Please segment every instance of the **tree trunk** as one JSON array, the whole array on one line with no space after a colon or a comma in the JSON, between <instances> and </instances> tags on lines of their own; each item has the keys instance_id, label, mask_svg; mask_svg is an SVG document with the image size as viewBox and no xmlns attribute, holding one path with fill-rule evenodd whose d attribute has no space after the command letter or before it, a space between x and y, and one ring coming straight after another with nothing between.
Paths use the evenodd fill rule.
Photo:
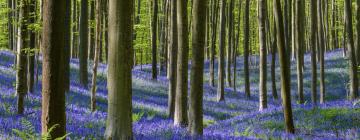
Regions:
<instances>
[{"instance_id":1,"label":"tree trunk","mask_svg":"<svg viewBox=\"0 0 360 140\"><path fill-rule=\"evenodd\" d=\"M318 23L318 32L317 32L319 40L319 47L320 56L319 54L320 66L320 102L321 104L325 102L325 85L324 63L324 51L325 47L323 25L323 21L322 4L320 0L318 2L317 0L318 9L317 7Z\"/></svg>"},{"instance_id":2,"label":"tree trunk","mask_svg":"<svg viewBox=\"0 0 360 140\"><path fill-rule=\"evenodd\" d=\"M312 76L311 87L312 103L316 105L317 101L317 70L316 57L317 51L316 53L317 43L317 14L316 16L317 10L317 6L316 1L312 0L310 4L311 8L311 46L311 62Z\"/></svg>"},{"instance_id":3,"label":"tree trunk","mask_svg":"<svg viewBox=\"0 0 360 140\"><path fill-rule=\"evenodd\" d=\"M27 84L29 94L34 92L34 86L35 66L34 68L35 62L35 53L36 39L36 35L34 29L31 29L29 32L29 48L30 50L27 55L28 55L27 62L28 60L28 65ZM29 15L30 13L29 20L29 24L35 24L36 22L36 0L31 0L29 4Z\"/></svg>"},{"instance_id":4,"label":"tree trunk","mask_svg":"<svg viewBox=\"0 0 360 140\"><path fill-rule=\"evenodd\" d=\"M70 58L71 34L71 0L66 0L66 4L65 27L65 43L64 48L65 46L64 53L64 83L65 92L69 92L70 90Z\"/></svg>"},{"instance_id":5,"label":"tree trunk","mask_svg":"<svg viewBox=\"0 0 360 140\"><path fill-rule=\"evenodd\" d=\"M177 3L176 1L171 1L171 13L170 20L171 18L170 31L170 37L169 54L170 58L169 77L168 104L168 116L169 118L173 118L174 117L175 105L176 87L177 71L177 56L178 40L177 35L178 37L177 28Z\"/></svg>"},{"instance_id":6,"label":"tree trunk","mask_svg":"<svg viewBox=\"0 0 360 140\"><path fill-rule=\"evenodd\" d=\"M274 19L273 27L273 31L272 36L273 34L273 39L271 45L272 45L271 48L271 74L272 90L272 94L274 99L276 100L278 99L278 95L276 85L276 71L275 73L276 65L276 60L277 44L277 33L275 20Z\"/></svg>"},{"instance_id":7,"label":"tree trunk","mask_svg":"<svg viewBox=\"0 0 360 140\"><path fill-rule=\"evenodd\" d=\"M71 58L77 58L77 54L78 54L77 50L78 46L78 33L77 35L78 29L78 5L77 7L78 3L77 0L71 0L73 1L72 18L72 24L74 24L70 27L72 27L72 33L71 31L72 37L71 54Z\"/></svg>"},{"instance_id":8,"label":"tree trunk","mask_svg":"<svg viewBox=\"0 0 360 140\"><path fill-rule=\"evenodd\" d=\"M151 38L152 46L152 79L155 80L157 79L157 25L158 15L157 17L158 11L158 4L157 0L152 0L153 3L151 4L153 5L152 12L151 25L151 29L152 35L151 33L152 40Z\"/></svg>"},{"instance_id":9,"label":"tree trunk","mask_svg":"<svg viewBox=\"0 0 360 140\"><path fill-rule=\"evenodd\" d=\"M226 19L225 15L226 11L226 0L221 0L221 4L220 19L220 33L219 37L220 37L219 45L219 49L218 68L218 78L217 97L217 101L221 101L225 100L224 97L224 78L225 74L224 67L224 56L225 38L226 34L225 36L226 28L225 30L226 24Z\"/></svg>"},{"instance_id":10,"label":"tree trunk","mask_svg":"<svg viewBox=\"0 0 360 140\"><path fill-rule=\"evenodd\" d=\"M194 54L192 58L191 76L190 81L191 85L190 90L189 115L189 130L192 135L203 135L203 81L204 69L203 71L204 65L204 54L203 49L204 51L205 37L206 16L207 6L207 0L193 0L192 27L192 54Z\"/></svg>"},{"instance_id":11,"label":"tree trunk","mask_svg":"<svg viewBox=\"0 0 360 140\"><path fill-rule=\"evenodd\" d=\"M294 14L295 22L295 32L295 42L292 42L295 44L297 51L297 60L296 58L297 64L297 77L298 91L298 95L299 103L302 104L304 103L303 82L303 60L304 62L303 54L304 56L303 51L305 47L304 32L305 31L304 24L305 23L304 20L305 10L304 3L301 1L303 0L296 0L295 7L295 16Z\"/></svg>"},{"instance_id":12,"label":"tree trunk","mask_svg":"<svg viewBox=\"0 0 360 140\"><path fill-rule=\"evenodd\" d=\"M80 27L80 41L79 48L80 68L79 73L80 71L79 77L80 75L80 82L82 86L87 87L88 81L88 72L87 68L88 58L88 0L81 0Z\"/></svg>"},{"instance_id":13,"label":"tree trunk","mask_svg":"<svg viewBox=\"0 0 360 140\"><path fill-rule=\"evenodd\" d=\"M96 93L97 87L96 89L97 73L97 69L100 56L101 42L102 28L101 30L102 12L102 4L103 4L102 0L97 0L96 3L96 9L95 22L96 26L95 31L95 42L96 40L95 49L94 60L93 73L92 80L91 99L91 111L93 111L93 113L96 109Z\"/></svg>"},{"instance_id":14,"label":"tree trunk","mask_svg":"<svg viewBox=\"0 0 360 140\"><path fill-rule=\"evenodd\" d=\"M215 85L214 75L215 67L215 53L217 33L217 29L218 25L217 26L218 20L218 9L219 1L221 0L213 0L213 5L212 26L212 32L210 54L210 76L209 80L210 86L214 87Z\"/></svg>"},{"instance_id":15,"label":"tree trunk","mask_svg":"<svg viewBox=\"0 0 360 140\"><path fill-rule=\"evenodd\" d=\"M231 63L232 57L231 58L232 53L232 49L233 27L233 14L234 0L230 0L230 1L228 9L228 38L227 53L226 70L226 78L227 84L230 88L232 86L231 81L231 67L232 61Z\"/></svg>"},{"instance_id":16,"label":"tree trunk","mask_svg":"<svg viewBox=\"0 0 360 140\"><path fill-rule=\"evenodd\" d=\"M88 60L92 60L94 58L94 54L95 38L94 22L95 18L95 0L90 0L90 23L88 28L89 28L88 40L89 50L88 55L89 53L88 57Z\"/></svg>"},{"instance_id":17,"label":"tree trunk","mask_svg":"<svg viewBox=\"0 0 360 140\"><path fill-rule=\"evenodd\" d=\"M241 21L241 3L239 0L239 6L238 11L239 9L238 16L238 24L237 31L236 42L234 46L233 55L233 68L234 66L233 73L233 88L235 94L237 91L236 87L237 65L237 55L238 51L237 53L239 46L240 35Z\"/></svg>"},{"instance_id":18,"label":"tree trunk","mask_svg":"<svg viewBox=\"0 0 360 140\"><path fill-rule=\"evenodd\" d=\"M351 6L352 6L351 0L345 0L345 11L344 15L346 28L346 34L348 39L347 44L347 45L349 52L349 67L350 85L350 100L355 100L358 96L358 78L357 71L356 58L354 46L352 24L352 10Z\"/></svg>"},{"instance_id":19,"label":"tree trunk","mask_svg":"<svg viewBox=\"0 0 360 140\"><path fill-rule=\"evenodd\" d=\"M275 17L277 33L277 43L279 55L280 62L281 80L281 85L282 103L284 114L286 130L289 133L295 133L292 114L291 99L291 87L290 82L291 84L290 75L290 69L288 56L286 52L285 39L285 34L283 26L283 21L280 0L273 0L273 8Z\"/></svg>"},{"instance_id":20,"label":"tree trunk","mask_svg":"<svg viewBox=\"0 0 360 140\"><path fill-rule=\"evenodd\" d=\"M250 29L249 23L250 5L250 0L246 0L245 7L245 15L244 28L244 69L245 87L245 93L247 98L250 98L250 89L249 72L249 45L250 37L249 33Z\"/></svg>"},{"instance_id":21,"label":"tree trunk","mask_svg":"<svg viewBox=\"0 0 360 140\"><path fill-rule=\"evenodd\" d=\"M43 8L44 10L43 26L42 41L43 63L42 78L42 114L41 118L42 128L42 134L49 133L49 129L55 125L59 125L55 129L51 131L50 135L54 138L63 137L66 133L66 123L65 100L64 75L64 67L65 59L64 61L65 41L65 29L66 1L52 0L45 0Z\"/></svg>"},{"instance_id":22,"label":"tree trunk","mask_svg":"<svg viewBox=\"0 0 360 140\"><path fill-rule=\"evenodd\" d=\"M357 39L356 39L357 41L356 46L358 47L355 47L357 59L357 63L359 67L360 65L360 0L357 0L356 3L356 25Z\"/></svg>"},{"instance_id":23,"label":"tree trunk","mask_svg":"<svg viewBox=\"0 0 360 140\"><path fill-rule=\"evenodd\" d=\"M13 9L13 0L7 0L8 7L6 7L10 10L12 10L8 12L8 48L11 50L15 49L14 48L14 42L13 38L14 40L13 35L14 37L13 26L14 26L13 23L13 14L14 12L12 11L16 9Z\"/></svg>"},{"instance_id":24,"label":"tree trunk","mask_svg":"<svg viewBox=\"0 0 360 140\"><path fill-rule=\"evenodd\" d=\"M107 124L105 134L105 138L108 140L127 140L133 138L132 133L132 74L131 72L133 48L132 46L133 42L133 22L132 17L133 11L133 6L128 6L133 4L134 0L110 0L109 5L109 49L108 90L109 94L108 101L108 113Z\"/></svg>"},{"instance_id":25,"label":"tree trunk","mask_svg":"<svg viewBox=\"0 0 360 140\"><path fill-rule=\"evenodd\" d=\"M261 111L267 108L267 63L266 40L266 32L265 28L267 11L267 1L265 0L259 0L258 3L258 18L259 32L260 58L260 70L259 94L259 110Z\"/></svg>"},{"instance_id":26,"label":"tree trunk","mask_svg":"<svg viewBox=\"0 0 360 140\"><path fill-rule=\"evenodd\" d=\"M16 87L16 94L18 97L17 103L18 107L18 114L23 114L24 112L24 102L25 94L26 96L28 90L27 83L27 57L28 41L27 42L28 36L28 31L27 27L28 23L27 24L28 18L28 11L29 5L28 1L24 0L21 0L20 3L21 6L19 12L19 18L20 24L18 29L18 33L17 54L17 60Z\"/></svg>"},{"instance_id":27,"label":"tree trunk","mask_svg":"<svg viewBox=\"0 0 360 140\"><path fill-rule=\"evenodd\" d=\"M189 48L188 41L189 43L188 34L188 30L187 9L187 0L177 0L177 18L178 40L178 49L177 70L177 75L175 104L175 108L174 125L186 126L188 123L187 103L188 89L188 66Z\"/></svg>"}]
</instances>

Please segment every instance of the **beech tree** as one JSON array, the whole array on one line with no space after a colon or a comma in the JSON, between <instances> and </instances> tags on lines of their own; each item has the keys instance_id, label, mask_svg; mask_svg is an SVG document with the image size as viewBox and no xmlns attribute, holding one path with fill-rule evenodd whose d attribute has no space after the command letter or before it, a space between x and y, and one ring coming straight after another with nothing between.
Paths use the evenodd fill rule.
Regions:
<instances>
[{"instance_id":1,"label":"beech tree","mask_svg":"<svg viewBox=\"0 0 360 140\"><path fill-rule=\"evenodd\" d=\"M225 40L225 36L226 28L225 30L226 24L225 10L226 8L226 0L221 0L220 19L220 33L219 37L220 37L219 45L219 49L218 68L218 76L217 95L217 101L221 101L225 100L224 97L224 78L225 74L224 67L225 66L224 61L225 58L224 54Z\"/></svg>"},{"instance_id":2,"label":"beech tree","mask_svg":"<svg viewBox=\"0 0 360 140\"><path fill-rule=\"evenodd\" d=\"M86 87L88 83L88 61L87 62L88 56L88 24L89 26L88 19L88 0L81 0L81 4L80 21L80 33L79 52L80 69L79 71L80 83L84 86Z\"/></svg>"},{"instance_id":3,"label":"beech tree","mask_svg":"<svg viewBox=\"0 0 360 140\"><path fill-rule=\"evenodd\" d=\"M247 98L250 98L250 88L249 71L249 49L250 43L249 45L250 33L249 21L250 5L250 0L246 0L245 3L245 7L244 30L244 65L244 71L245 89L245 93Z\"/></svg>"},{"instance_id":4,"label":"beech tree","mask_svg":"<svg viewBox=\"0 0 360 140\"><path fill-rule=\"evenodd\" d=\"M267 62L266 43L266 33L265 28L266 20L265 20L267 12L266 8L267 6L267 1L265 0L259 0L258 3L258 20L259 28L260 54L260 73L259 92L259 101L260 105L259 106L259 110L261 111L266 108L267 108L267 88L266 84L267 80Z\"/></svg>"},{"instance_id":5,"label":"beech tree","mask_svg":"<svg viewBox=\"0 0 360 140\"><path fill-rule=\"evenodd\" d=\"M133 138L132 133L132 75L131 70L133 54L133 47L132 49L133 39L132 37L133 33L133 21L132 17L134 10L133 4L134 0L109 0L109 40L108 85L108 114L105 135L105 139L110 140L127 140Z\"/></svg>"},{"instance_id":6,"label":"beech tree","mask_svg":"<svg viewBox=\"0 0 360 140\"><path fill-rule=\"evenodd\" d=\"M42 49L43 56L42 75L42 114L41 118L42 134L49 133L49 131L49 129L55 125L59 125L55 129L50 132L51 137L54 138L63 137L66 133L66 121L65 104L64 71L65 62L64 58L65 52L65 25L66 5L66 1L52 0L44 0L43 6L44 14L43 12Z\"/></svg>"}]
</instances>

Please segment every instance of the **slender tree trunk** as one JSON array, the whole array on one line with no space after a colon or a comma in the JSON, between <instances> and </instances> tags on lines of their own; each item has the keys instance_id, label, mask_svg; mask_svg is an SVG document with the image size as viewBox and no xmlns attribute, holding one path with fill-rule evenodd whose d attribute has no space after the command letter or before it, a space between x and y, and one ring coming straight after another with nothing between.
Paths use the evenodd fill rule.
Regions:
<instances>
[{"instance_id":1,"label":"slender tree trunk","mask_svg":"<svg viewBox=\"0 0 360 140\"><path fill-rule=\"evenodd\" d=\"M246 0L245 3L245 10L244 32L244 69L245 87L245 93L247 98L250 98L250 89L249 72L249 49L250 37L249 33L250 29L249 23L250 5L250 0Z\"/></svg>"},{"instance_id":2,"label":"slender tree trunk","mask_svg":"<svg viewBox=\"0 0 360 140\"><path fill-rule=\"evenodd\" d=\"M357 71L356 58L354 46L352 24L352 5L351 0L345 0L345 11L344 15L346 28L346 34L348 39L347 44L347 45L349 52L349 67L350 85L350 100L354 100L359 96L358 93L358 78Z\"/></svg>"},{"instance_id":3,"label":"slender tree trunk","mask_svg":"<svg viewBox=\"0 0 360 140\"><path fill-rule=\"evenodd\" d=\"M274 99L276 100L278 99L278 95L276 85L276 74L275 70L276 66L276 60L277 44L277 33L275 20L274 19L273 28L273 34L272 32L273 37L271 49L271 73L272 89L272 94Z\"/></svg>"},{"instance_id":4,"label":"slender tree trunk","mask_svg":"<svg viewBox=\"0 0 360 140\"><path fill-rule=\"evenodd\" d=\"M64 61L65 41L65 27L66 5L66 1L52 0L45 0L43 9L44 9L43 27L42 40L43 63L42 78L42 114L41 118L42 130L42 134L49 133L49 129L55 125L59 125L55 129L51 131L50 135L54 138L63 137L66 133L66 123L65 100L64 75L64 67L65 59Z\"/></svg>"},{"instance_id":5,"label":"slender tree trunk","mask_svg":"<svg viewBox=\"0 0 360 140\"><path fill-rule=\"evenodd\" d=\"M225 36L226 28L225 30L226 24L226 19L225 15L226 11L226 0L221 0L220 20L220 33L219 37L220 37L219 45L219 49L218 68L218 76L217 95L217 101L221 101L225 100L224 97L224 78L225 74L224 67L224 56L225 38L226 34Z\"/></svg>"},{"instance_id":6,"label":"slender tree trunk","mask_svg":"<svg viewBox=\"0 0 360 140\"><path fill-rule=\"evenodd\" d=\"M90 23L88 29L89 27L88 40L89 49L88 56L88 60L92 60L94 58L94 54L95 38L95 31L94 27L95 13L95 0L90 0L90 20L89 18Z\"/></svg>"},{"instance_id":7,"label":"slender tree trunk","mask_svg":"<svg viewBox=\"0 0 360 140\"><path fill-rule=\"evenodd\" d=\"M260 56L260 73L259 92L259 110L261 111L267 108L267 84L266 86L267 80L267 63L266 40L266 29L265 29L267 10L267 1L265 0L259 0L258 3L258 18L259 32Z\"/></svg>"},{"instance_id":8,"label":"slender tree trunk","mask_svg":"<svg viewBox=\"0 0 360 140\"><path fill-rule=\"evenodd\" d=\"M96 93L97 87L96 89L97 73L97 69L99 60L101 45L101 37L102 31L101 27L102 15L102 0L97 0L96 3L96 9L95 22L96 26L95 31L95 42L96 40L95 49L94 60L93 73L92 80L91 99L91 111L93 111L93 113L96 109Z\"/></svg>"},{"instance_id":9,"label":"slender tree trunk","mask_svg":"<svg viewBox=\"0 0 360 140\"><path fill-rule=\"evenodd\" d=\"M280 63L281 79L281 87L282 101L284 113L285 122L286 130L289 133L295 133L292 114L291 99L291 87L290 82L291 84L290 75L290 69L288 56L286 52L285 43L285 34L283 26L283 21L280 0L273 0L273 8L275 17L277 33L277 43L279 54Z\"/></svg>"},{"instance_id":10,"label":"slender tree trunk","mask_svg":"<svg viewBox=\"0 0 360 140\"><path fill-rule=\"evenodd\" d=\"M315 0L312 0L310 4L311 8L311 46L311 60L312 76L311 87L312 103L316 105L317 101L317 70L316 57L317 51L316 53L317 43L317 14L316 16L317 10L317 5Z\"/></svg>"},{"instance_id":11,"label":"slender tree trunk","mask_svg":"<svg viewBox=\"0 0 360 140\"><path fill-rule=\"evenodd\" d=\"M318 22L318 32L317 32L319 40L319 47L320 56L319 54L320 66L320 102L321 104L325 102L325 84L324 63L324 51L325 47L323 25L323 21L322 4L320 0L318 2L317 0L318 10L317 8Z\"/></svg>"},{"instance_id":12,"label":"slender tree trunk","mask_svg":"<svg viewBox=\"0 0 360 140\"><path fill-rule=\"evenodd\" d=\"M87 66L88 60L87 62L88 56L88 0L81 0L81 4L80 21L80 41L79 45L80 71L79 69L80 75L80 82L82 85L83 86L87 87L88 81L88 73Z\"/></svg>"},{"instance_id":13,"label":"slender tree trunk","mask_svg":"<svg viewBox=\"0 0 360 140\"><path fill-rule=\"evenodd\" d=\"M35 66L34 68L35 62L35 53L36 39L36 35L34 30L33 29L29 31L29 48L30 50L27 55L28 55L27 62L28 65L27 70L27 84L29 94L34 92L34 86ZM29 1L29 19L28 23L31 24L35 24L36 20L36 0L33 0Z\"/></svg>"},{"instance_id":14,"label":"slender tree trunk","mask_svg":"<svg viewBox=\"0 0 360 140\"><path fill-rule=\"evenodd\" d=\"M133 48L132 46L133 42L133 22L132 17L133 11L133 6L128 6L133 4L134 0L110 0L109 5L109 50L108 89L109 93L108 102L108 113L107 124L105 134L105 138L108 140L127 140L133 138L132 133L132 76L131 72Z\"/></svg>"},{"instance_id":15,"label":"slender tree trunk","mask_svg":"<svg viewBox=\"0 0 360 140\"><path fill-rule=\"evenodd\" d=\"M206 12L208 0L193 0L192 22L192 50L192 54L196 54L192 58L191 76L190 81L191 85L190 90L189 115L189 130L192 135L203 135L203 81L204 69L203 71L204 65L204 53L203 53L205 41L205 36L206 16L204 16Z\"/></svg>"},{"instance_id":16,"label":"slender tree trunk","mask_svg":"<svg viewBox=\"0 0 360 140\"><path fill-rule=\"evenodd\" d=\"M24 99L26 95L28 90L27 83L27 57L28 41L27 42L28 36L28 31L27 27L28 23L27 24L28 18L28 11L29 5L28 1L24 0L20 1L21 8L20 6L19 17L20 24L18 29L18 33L17 54L17 60L16 87L16 94L18 97L17 104L18 110L18 114L23 114L24 112Z\"/></svg>"},{"instance_id":17,"label":"slender tree trunk","mask_svg":"<svg viewBox=\"0 0 360 140\"><path fill-rule=\"evenodd\" d=\"M153 3L152 4L153 8L152 9L151 29L152 35L151 33L152 41L151 39L152 45L152 79L155 80L157 79L157 25L158 15L157 17L158 11L158 4L157 0L152 0Z\"/></svg>"},{"instance_id":18,"label":"slender tree trunk","mask_svg":"<svg viewBox=\"0 0 360 140\"><path fill-rule=\"evenodd\" d=\"M356 46L358 47L355 47L357 59L357 63L359 67L360 65L360 0L356 0L356 25L357 39L356 39L357 41Z\"/></svg>"},{"instance_id":19,"label":"slender tree trunk","mask_svg":"<svg viewBox=\"0 0 360 140\"><path fill-rule=\"evenodd\" d=\"M72 37L71 54L71 58L76 58L77 56L78 40L78 33L77 35L78 29L78 8L77 4L78 6L77 0L71 0L73 1L72 16L72 33L71 31Z\"/></svg>"},{"instance_id":20,"label":"slender tree trunk","mask_svg":"<svg viewBox=\"0 0 360 140\"><path fill-rule=\"evenodd\" d=\"M170 55L169 53L170 59L169 73L169 77L168 104L168 117L172 119L174 117L175 105L176 87L177 73L177 52L178 44L177 35L178 37L177 28L177 3L176 1L171 1L171 13L170 20L171 18L170 33L170 42L169 49Z\"/></svg>"},{"instance_id":21,"label":"slender tree trunk","mask_svg":"<svg viewBox=\"0 0 360 140\"><path fill-rule=\"evenodd\" d=\"M333 49L338 48L338 41L336 26L336 7L335 0L332 0L332 28L331 33L332 47Z\"/></svg>"},{"instance_id":22,"label":"slender tree trunk","mask_svg":"<svg viewBox=\"0 0 360 140\"><path fill-rule=\"evenodd\" d=\"M11 50L15 49L14 48L13 35L14 37L13 32L14 34L13 29L13 9L14 11L12 4L13 6L13 0L7 0L8 7L7 7L10 11L8 13L8 48Z\"/></svg>"},{"instance_id":23,"label":"slender tree trunk","mask_svg":"<svg viewBox=\"0 0 360 140\"><path fill-rule=\"evenodd\" d=\"M70 88L70 62L71 38L71 0L66 0L66 7L65 24L65 41L64 48L65 46L64 53L64 84L65 92L69 92Z\"/></svg>"},{"instance_id":24,"label":"slender tree trunk","mask_svg":"<svg viewBox=\"0 0 360 140\"><path fill-rule=\"evenodd\" d=\"M234 66L233 73L233 88L235 94L237 92L236 85L237 68L237 53L239 45L240 35L241 21L240 23L241 19L241 1L239 1L238 14L238 24L237 31L236 42L234 46L233 55L233 68Z\"/></svg>"},{"instance_id":25,"label":"slender tree trunk","mask_svg":"<svg viewBox=\"0 0 360 140\"><path fill-rule=\"evenodd\" d=\"M188 123L187 103L188 89L188 61L189 49L188 40L189 42L188 35L188 30L187 9L187 0L177 0L177 18L178 40L178 49L177 70L177 75L175 104L175 108L174 125L186 126Z\"/></svg>"},{"instance_id":26,"label":"slender tree trunk","mask_svg":"<svg viewBox=\"0 0 360 140\"><path fill-rule=\"evenodd\" d=\"M300 104L302 104L304 103L303 82L303 58L303 51L305 47L304 33L305 29L304 22L305 9L304 4L302 0L296 0L295 7L295 16L294 14L295 22L295 32L295 42L292 42L295 44L297 51L297 76L298 92L298 96Z\"/></svg>"},{"instance_id":27,"label":"slender tree trunk","mask_svg":"<svg viewBox=\"0 0 360 140\"><path fill-rule=\"evenodd\" d=\"M209 82L212 87L216 86L215 85L214 75L215 67L215 53L217 33L217 29L218 25L217 26L218 20L218 9L219 1L221 0L213 0L213 6L212 27L212 37L211 41L210 56L210 75Z\"/></svg>"},{"instance_id":28,"label":"slender tree trunk","mask_svg":"<svg viewBox=\"0 0 360 140\"><path fill-rule=\"evenodd\" d=\"M228 20L227 18L228 24L228 39L227 52L226 69L226 78L227 84L230 88L232 86L231 81L231 67L232 61L231 63L232 57L231 58L232 51L232 47L233 29L233 14L234 0L230 0L229 6L228 9Z\"/></svg>"}]
</instances>

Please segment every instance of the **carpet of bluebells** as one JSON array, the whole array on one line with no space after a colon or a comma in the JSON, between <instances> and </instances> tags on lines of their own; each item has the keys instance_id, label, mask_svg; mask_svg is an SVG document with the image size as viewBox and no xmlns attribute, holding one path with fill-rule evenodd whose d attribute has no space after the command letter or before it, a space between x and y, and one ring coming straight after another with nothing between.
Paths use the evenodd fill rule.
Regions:
<instances>
[{"instance_id":1,"label":"carpet of bluebells","mask_svg":"<svg viewBox=\"0 0 360 140\"><path fill-rule=\"evenodd\" d=\"M355 102L350 102L346 100L348 92L348 61L343 57L341 49L326 53L326 72L326 103L315 107L311 103L310 90L311 75L309 54L305 56L304 92L306 101L304 105L297 104L296 99L297 88L296 83L296 64L292 61L292 101L296 134L285 134L281 102L272 98L270 75L268 73L268 104L269 108L261 112L258 111L258 83L259 79L258 66L258 57L254 56L251 59L250 73L251 89L251 98L247 99L244 92L243 75L243 59L238 57L237 80L238 91L234 92L231 88L226 88L225 102L216 102L216 88L209 86L208 82L209 72L207 60L205 67L204 104L204 137L191 137L185 128L174 127L172 121L166 117L167 99L167 91L168 81L162 72L157 81L151 80L151 65L136 66L133 71L133 130L135 139L271 139L360 139L360 105ZM86 88L80 85L78 79L78 60L73 59L71 63L71 90L66 95L67 132L70 134L67 139L103 139L106 121L107 101L106 65L100 63L97 84L97 111L92 113L90 109L90 85ZM19 139L18 135L14 133L14 129L39 135L41 128L40 120L41 114L41 80L36 85L36 91L27 95L24 115L16 115L16 108L15 81L14 55L7 51L0 51L0 139ZM276 64L278 93L280 96L280 81L278 64ZM39 65L39 79L41 79L41 64ZM89 73L93 64L89 64Z\"/></svg>"}]
</instances>

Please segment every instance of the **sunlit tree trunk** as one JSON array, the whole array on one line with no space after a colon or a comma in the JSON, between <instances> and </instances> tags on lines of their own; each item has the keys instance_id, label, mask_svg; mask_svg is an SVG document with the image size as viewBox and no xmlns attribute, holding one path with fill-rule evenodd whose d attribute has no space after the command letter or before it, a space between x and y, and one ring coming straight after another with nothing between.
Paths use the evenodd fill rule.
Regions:
<instances>
[{"instance_id":1,"label":"sunlit tree trunk","mask_svg":"<svg viewBox=\"0 0 360 140\"><path fill-rule=\"evenodd\" d=\"M178 44L177 35L178 37L177 28L177 3L176 1L171 1L171 5L170 28L170 38L169 53L170 59L169 72L169 81L168 100L168 116L169 118L173 118L174 116L175 106L176 86L177 72L176 74L177 64L177 54Z\"/></svg>"},{"instance_id":2,"label":"sunlit tree trunk","mask_svg":"<svg viewBox=\"0 0 360 140\"><path fill-rule=\"evenodd\" d=\"M105 134L105 139L110 140L127 140L133 138L132 133L132 77L131 70L132 62L133 46L132 48L133 40L133 17L132 19L133 11L133 0L109 0L109 44L108 83L108 113L106 129Z\"/></svg>"},{"instance_id":3,"label":"sunlit tree trunk","mask_svg":"<svg viewBox=\"0 0 360 140\"><path fill-rule=\"evenodd\" d=\"M281 86L282 104L284 112L284 115L286 130L289 133L295 133L294 125L293 120L291 102L291 87L290 82L291 84L290 75L290 69L288 55L286 52L285 39L285 34L283 26L283 21L280 0L273 0L273 7L276 25L277 35L277 43L280 63L281 81Z\"/></svg>"},{"instance_id":4,"label":"sunlit tree trunk","mask_svg":"<svg viewBox=\"0 0 360 140\"><path fill-rule=\"evenodd\" d=\"M267 10L267 1L265 0L259 0L258 3L258 18L259 32L260 58L260 70L259 93L259 110L261 111L267 108L267 84L266 86L267 80L267 61L266 42L266 29L265 29Z\"/></svg>"},{"instance_id":5,"label":"sunlit tree trunk","mask_svg":"<svg viewBox=\"0 0 360 140\"><path fill-rule=\"evenodd\" d=\"M324 57L325 43L324 39L323 22L322 2L323 1L319 1L321 0L317 1L317 7L318 5L317 11L318 25L317 23L318 29L318 33L317 31L319 42L319 50L318 50L320 53L319 57L320 63L320 103L324 103L325 101L325 82L324 65Z\"/></svg>"},{"instance_id":6,"label":"sunlit tree trunk","mask_svg":"<svg viewBox=\"0 0 360 140\"><path fill-rule=\"evenodd\" d=\"M177 70L176 94L175 101L175 106L174 125L186 126L188 123L187 103L188 89L188 65L189 49L188 40L189 42L188 35L188 30L187 9L187 0L177 0L177 14L178 44L178 49Z\"/></svg>"},{"instance_id":7,"label":"sunlit tree trunk","mask_svg":"<svg viewBox=\"0 0 360 140\"><path fill-rule=\"evenodd\" d=\"M17 65L16 78L16 94L18 97L17 104L18 110L18 114L23 114L24 112L24 102L25 94L26 96L28 90L27 83L27 64L28 34L28 22L27 24L28 18L28 14L29 2L26 0L21 0L20 3L21 6L19 12L19 19L20 23L18 28L18 32L17 55L17 60L16 67Z\"/></svg>"},{"instance_id":8,"label":"sunlit tree trunk","mask_svg":"<svg viewBox=\"0 0 360 140\"><path fill-rule=\"evenodd\" d=\"M225 30L226 24L226 19L225 15L226 11L226 0L221 0L220 19L220 33L219 37L220 37L219 45L219 49L218 68L218 76L217 95L217 101L221 101L225 100L224 97L224 78L225 74L224 67L224 56L225 38L226 34L225 36L226 28Z\"/></svg>"},{"instance_id":9,"label":"sunlit tree trunk","mask_svg":"<svg viewBox=\"0 0 360 140\"><path fill-rule=\"evenodd\" d=\"M43 17L42 46L43 59L42 82L42 113L41 120L42 130L42 134L49 133L49 129L55 125L60 125L50 132L53 139L64 136L66 132L66 123L65 100L64 75L64 67L65 59L64 61L65 41L65 25L66 5L66 1L52 0L45 0L43 7L44 10Z\"/></svg>"},{"instance_id":10,"label":"sunlit tree trunk","mask_svg":"<svg viewBox=\"0 0 360 140\"><path fill-rule=\"evenodd\" d=\"M226 78L227 84L230 88L232 86L231 81L231 73L232 55L232 49L233 27L233 14L234 0L230 0L228 10L228 16L227 20L228 26L228 39L227 52L226 69Z\"/></svg>"},{"instance_id":11,"label":"sunlit tree trunk","mask_svg":"<svg viewBox=\"0 0 360 140\"><path fill-rule=\"evenodd\" d=\"M347 46L349 53L349 67L350 85L350 100L355 100L358 96L358 80L357 71L356 58L354 46L352 24L352 5L351 0L344 0L345 4L345 11L344 16L346 28L345 32L347 36L348 40L347 41Z\"/></svg>"},{"instance_id":12,"label":"sunlit tree trunk","mask_svg":"<svg viewBox=\"0 0 360 140\"><path fill-rule=\"evenodd\" d=\"M247 98L250 98L250 89L249 72L249 41L250 37L249 33L250 29L249 23L250 5L250 0L246 0L245 3L245 10L244 32L244 69L245 87L245 93Z\"/></svg>"}]
</instances>

